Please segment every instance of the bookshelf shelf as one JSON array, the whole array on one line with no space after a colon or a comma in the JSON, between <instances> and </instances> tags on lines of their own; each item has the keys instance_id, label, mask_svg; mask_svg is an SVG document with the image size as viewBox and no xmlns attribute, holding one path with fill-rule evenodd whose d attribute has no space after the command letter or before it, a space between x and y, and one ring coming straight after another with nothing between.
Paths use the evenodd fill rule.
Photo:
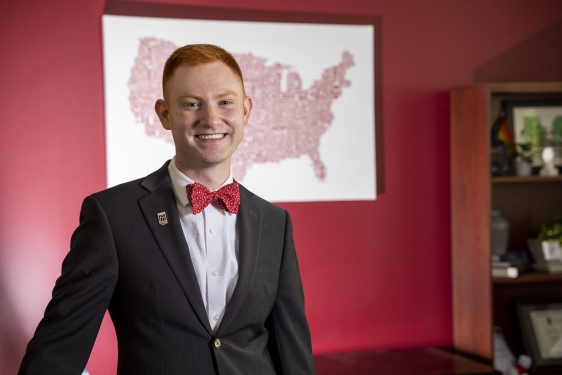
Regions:
<instances>
[{"instance_id":1,"label":"bookshelf shelf","mask_svg":"<svg viewBox=\"0 0 562 375\"><path fill-rule=\"evenodd\" d=\"M510 176L505 177L493 177L491 181L494 184L501 184L516 183L514 184L523 183L551 183L562 182L562 176L550 177L534 176L524 177Z\"/></svg>"},{"instance_id":2,"label":"bookshelf shelf","mask_svg":"<svg viewBox=\"0 0 562 375\"><path fill-rule=\"evenodd\" d=\"M558 282L562 281L562 274L547 274L535 272L526 272L515 278L493 278L493 284L513 284L536 283L541 283Z\"/></svg>"}]
</instances>

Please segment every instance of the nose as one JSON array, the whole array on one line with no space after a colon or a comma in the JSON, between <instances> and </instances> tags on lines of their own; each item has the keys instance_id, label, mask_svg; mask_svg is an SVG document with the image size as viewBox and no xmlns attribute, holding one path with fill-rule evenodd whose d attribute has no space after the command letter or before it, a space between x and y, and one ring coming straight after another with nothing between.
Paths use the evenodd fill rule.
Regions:
<instances>
[{"instance_id":1,"label":"nose","mask_svg":"<svg viewBox=\"0 0 562 375\"><path fill-rule=\"evenodd\" d=\"M214 106L210 105L204 106L203 121L204 126L213 127L220 125L222 121L221 118L220 114L219 109Z\"/></svg>"}]
</instances>

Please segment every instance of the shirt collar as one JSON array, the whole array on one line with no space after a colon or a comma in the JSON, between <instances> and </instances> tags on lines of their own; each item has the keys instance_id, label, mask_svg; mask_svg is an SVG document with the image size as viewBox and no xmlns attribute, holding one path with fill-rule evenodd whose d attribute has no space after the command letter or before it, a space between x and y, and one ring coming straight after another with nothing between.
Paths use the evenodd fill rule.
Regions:
<instances>
[{"instance_id":1,"label":"shirt collar","mask_svg":"<svg viewBox=\"0 0 562 375\"><path fill-rule=\"evenodd\" d=\"M195 182L184 174L176 167L175 160L175 155L170 162L168 166L168 170L169 174L173 187L174 194L177 201L183 206L188 206L188 199L186 193L186 186ZM218 188L213 190L214 191L218 190L224 186L233 182L234 181L231 170L228 177Z\"/></svg>"}]
</instances>

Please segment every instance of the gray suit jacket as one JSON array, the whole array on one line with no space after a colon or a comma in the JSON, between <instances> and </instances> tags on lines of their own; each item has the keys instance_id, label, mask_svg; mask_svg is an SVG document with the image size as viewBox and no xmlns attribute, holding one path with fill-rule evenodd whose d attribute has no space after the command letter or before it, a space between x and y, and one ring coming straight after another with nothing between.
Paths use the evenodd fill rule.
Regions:
<instances>
[{"instance_id":1,"label":"gray suit jacket","mask_svg":"<svg viewBox=\"0 0 562 375\"><path fill-rule=\"evenodd\" d=\"M70 252L66 257L45 314L28 346L19 374L80 374L85 366L105 312L109 310L118 337L118 374L194 374L198 375L257 374L314 374L309 329L304 313L304 298L292 234L291 219L286 211L263 200L240 185L241 204L238 216L239 240L239 279L216 335L212 332L180 222L166 163L163 167L145 178L120 185L89 196L84 200L80 216L80 224L72 236ZM166 212L168 224L160 224L157 213Z\"/></svg>"}]
</instances>

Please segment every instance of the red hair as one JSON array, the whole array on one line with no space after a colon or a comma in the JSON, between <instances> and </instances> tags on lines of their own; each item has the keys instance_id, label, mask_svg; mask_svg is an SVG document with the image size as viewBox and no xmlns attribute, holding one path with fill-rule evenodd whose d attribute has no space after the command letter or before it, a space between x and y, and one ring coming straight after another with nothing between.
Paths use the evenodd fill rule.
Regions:
<instances>
[{"instance_id":1,"label":"red hair","mask_svg":"<svg viewBox=\"0 0 562 375\"><path fill-rule=\"evenodd\" d=\"M222 62L228 66L240 79L242 83L242 87L244 87L242 73L238 64L232 55L222 48L211 44L190 44L176 49L167 60L164 67L162 81L163 92L165 93L166 84L171 78L177 69L179 67L184 65L191 66L201 65L218 61Z\"/></svg>"}]
</instances>

